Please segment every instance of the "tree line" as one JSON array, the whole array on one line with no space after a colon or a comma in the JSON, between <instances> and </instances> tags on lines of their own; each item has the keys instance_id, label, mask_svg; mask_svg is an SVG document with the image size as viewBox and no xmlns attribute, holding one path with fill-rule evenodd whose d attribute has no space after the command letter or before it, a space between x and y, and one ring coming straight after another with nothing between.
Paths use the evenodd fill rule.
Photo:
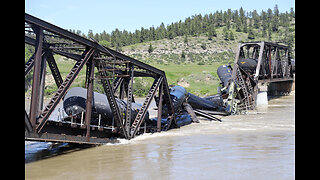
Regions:
<instances>
[{"instance_id":1,"label":"tree line","mask_svg":"<svg viewBox=\"0 0 320 180\"><path fill-rule=\"evenodd\" d=\"M188 17L184 20L169 24L166 27L163 22L159 26L155 27L154 26L147 28L142 27L132 32L125 30L121 31L117 28L110 33L103 32L94 34L92 30L89 30L88 34L86 35L79 30L69 30L86 38L93 38L101 44L115 49L119 51L122 46L163 39L165 38L172 39L177 36L193 36L206 35L210 41L217 36L216 28L223 27L223 33L225 40L229 39L234 40L234 36L232 31L230 31L231 28L238 32L248 33L248 39L253 39L257 36L265 37L271 40L272 33L278 32L280 26L284 27L286 33L281 41L289 45L293 43L294 37L288 33L295 30L289 28L291 21L295 19L295 13L292 7L290 12L279 13L278 5L276 5L272 11L270 8L266 11L262 10L259 14L256 10L250 11L245 11L242 7L238 10L233 10L229 9L225 11L220 10L213 13L203 15L199 14ZM258 30L259 34L254 33L254 29Z\"/></svg>"}]
</instances>

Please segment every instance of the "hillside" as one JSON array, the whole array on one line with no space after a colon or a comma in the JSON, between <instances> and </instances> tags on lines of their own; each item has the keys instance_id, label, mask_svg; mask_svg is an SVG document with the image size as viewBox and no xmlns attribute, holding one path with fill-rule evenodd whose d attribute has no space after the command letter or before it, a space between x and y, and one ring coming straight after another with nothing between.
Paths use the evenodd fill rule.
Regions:
<instances>
[{"instance_id":1,"label":"hillside","mask_svg":"<svg viewBox=\"0 0 320 180\"><path fill-rule=\"evenodd\" d=\"M216 37L212 37L209 41L207 34L203 33L197 36L178 36L172 39L166 38L159 40L151 41L125 46L121 48L121 52L127 55L138 59L144 62L154 64L162 64L166 65L173 64L187 64L191 63L204 64L209 64L215 62L232 62L239 42L262 41L266 41L286 43L282 40L288 37L293 37L292 42L290 43L292 51L292 58L295 54L295 46L294 42L295 36L295 22L293 19L288 28L281 27L269 37L262 37L260 29L253 29L251 30L255 37L249 39L250 33L238 32L234 28L230 28L228 32L233 34L233 40L225 38L224 31L225 27L216 28ZM150 45L152 50L150 53Z\"/></svg>"},{"instance_id":2,"label":"hillside","mask_svg":"<svg viewBox=\"0 0 320 180\"><path fill-rule=\"evenodd\" d=\"M218 35L209 40L207 36L203 34L196 36L178 36L172 39L165 39L136 44L122 47L122 53L154 66L166 72L168 78L169 84L176 85L180 85L186 88L190 92L202 96L211 95L217 93L217 88L219 85L219 79L216 72L217 68L221 65L230 63L231 65L234 61L235 55L239 42L260 41L269 41L269 38L260 37L258 36L253 39L248 39L249 33L238 32L234 29L230 29L234 35L234 40L225 40L223 33L223 27L216 29ZM277 42L284 38L283 28L281 27L279 31L272 34L273 42ZM294 21L292 21L290 27L294 30ZM259 30L254 30L254 33L258 34ZM292 31L290 35L294 36L294 31ZM153 51L149 53L151 45ZM293 50L292 54L293 58L295 53ZM292 49L296 48L294 45Z\"/></svg>"}]
</instances>

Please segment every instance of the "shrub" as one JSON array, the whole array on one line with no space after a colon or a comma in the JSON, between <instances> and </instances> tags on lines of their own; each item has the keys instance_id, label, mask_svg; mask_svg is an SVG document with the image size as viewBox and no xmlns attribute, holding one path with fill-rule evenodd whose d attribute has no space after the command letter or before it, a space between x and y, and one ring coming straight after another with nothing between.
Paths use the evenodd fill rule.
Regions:
<instances>
[{"instance_id":1,"label":"shrub","mask_svg":"<svg viewBox=\"0 0 320 180\"><path fill-rule=\"evenodd\" d=\"M206 44L202 43L201 46L202 49L205 50L206 50Z\"/></svg>"}]
</instances>

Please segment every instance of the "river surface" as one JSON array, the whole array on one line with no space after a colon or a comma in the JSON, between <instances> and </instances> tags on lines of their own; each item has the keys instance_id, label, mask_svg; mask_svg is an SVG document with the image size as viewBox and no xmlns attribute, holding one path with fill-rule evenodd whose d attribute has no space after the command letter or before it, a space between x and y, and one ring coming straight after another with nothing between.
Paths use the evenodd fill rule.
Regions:
<instances>
[{"instance_id":1,"label":"river surface","mask_svg":"<svg viewBox=\"0 0 320 180\"><path fill-rule=\"evenodd\" d=\"M65 179L69 180L76 179L149 179L156 180L179 179L183 180L192 179L224 180L225 179L253 180L274 179L280 180L287 179L295 179L295 94L270 100L268 105L261 106L245 115L230 116L222 117L222 122L200 119L201 123L195 123L165 132L141 135L129 141L123 140L117 144L110 144L82 149L74 149L70 152L51 157L25 163L25 173L26 179ZM29 153L36 148L51 149L52 143L25 142L26 161L28 156L35 153Z\"/></svg>"}]
</instances>

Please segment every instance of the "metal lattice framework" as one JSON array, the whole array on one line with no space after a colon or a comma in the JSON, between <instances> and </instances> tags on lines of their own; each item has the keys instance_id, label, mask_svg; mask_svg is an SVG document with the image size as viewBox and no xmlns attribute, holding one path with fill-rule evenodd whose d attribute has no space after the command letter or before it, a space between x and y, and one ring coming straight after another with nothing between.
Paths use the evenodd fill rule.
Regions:
<instances>
[{"instance_id":1,"label":"metal lattice framework","mask_svg":"<svg viewBox=\"0 0 320 180\"><path fill-rule=\"evenodd\" d=\"M256 104L255 102L258 91L258 83L268 83L286 81L293 81L293 75L290 57L289 47L284 45L279 44L270 42L245 42L239 44L234 63L233 68L232 75L232 79L238 88L234 88L235 93L231 92L232 95L229 94L230 98L228 99L233 99L232 96L236 94L239 101L238 106L238 110L245 110L254 109ZM247 71L241 68L238 63L240 58L246 58L257 59L257 64L254 71L252 72ZM236 104L233 101L233 111L234 111Z\"/></svg>"},{"instance_id":2,"label":"metal lattice framework","mask_svg":"<svg viewBox=\"0 0 320 180\"><path fill-rule=\"evenodd\" d=\"M158 111L158 121L161 121L162 101L169 109L167 116L169 120L165 130L169 128L175 127L175 117L166 77L164 72L156 68L101 45L93 40L87 39L49 23L25 13L25 43L35 47L35 52L25 65L25 77L33 68L33 76L31 98L30 112L25 111L25 140L34 140L85 143L89 143L96 144L110 142L114 136L121 136L127 139L133 138L138 133L151 101L155 96L158 90L160 99ZM66 124L51 121L48 119L60 101L65 95L69 88L85 65L86 67L86 83L87 95L85 121L83 125ZM111 108L115 123L114 127L100 127L96 128L90 123L91 117L92 102L94 79L98 79L102 84ZM152 77L154 81L146 97L142 106L132 123L131 121L131 103L134 102L133 77ZM42 108L46 68L46 64L48 64L58 89L55 93L46 107ZM75 61L74 65L65 79L63 79L53 55L58 54ZM117 94L123 100L126 94L127 104L127 112L124 116L120 111L115 99ZM98 72L98 77L94 77L95 67ZM159 122L156 130L161 131L161 126Z\"/></svg>"}]
</instances>

